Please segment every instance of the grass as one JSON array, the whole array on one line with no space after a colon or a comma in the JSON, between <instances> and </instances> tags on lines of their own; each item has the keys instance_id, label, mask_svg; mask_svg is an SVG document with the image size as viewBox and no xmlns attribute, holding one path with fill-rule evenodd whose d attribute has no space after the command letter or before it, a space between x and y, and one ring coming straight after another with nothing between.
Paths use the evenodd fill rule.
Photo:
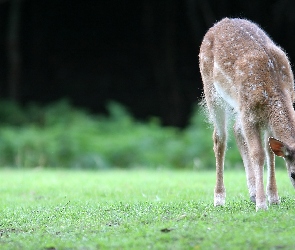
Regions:
<instances>
[{"instance_id":1,"label":"grass","mask_svg":"<svg viewBox=\"0 0 295 250\"><path fill-rule=\"evenodd\" d=\"M277 176L279 191L283 202L278 206L271 206L268 211L255 212L255 205L249 202L244 171L227 171L225 177L227 192L227 202L225 207L213 207L213 192L215 176L214 172L182 171L163 170L153 171L133 170L91 171L47 170L40 169L30 170L21 170L1 169L0 174L0 249L127 249L293 249L295 245L294 239L295 223L295 208L294 193L285 171L278 171Z\"/></svg>"}]
</instances>

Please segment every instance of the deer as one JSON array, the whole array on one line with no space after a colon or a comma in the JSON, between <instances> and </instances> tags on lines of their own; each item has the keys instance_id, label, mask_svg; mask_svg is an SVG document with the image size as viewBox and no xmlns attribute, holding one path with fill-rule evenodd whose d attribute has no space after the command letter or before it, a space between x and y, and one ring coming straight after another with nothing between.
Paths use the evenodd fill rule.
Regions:
<instances>
[{"instance_id":1,"label":"deer","mask_svg":"<svg viewBox=\"0 0 295 250\"><path fill-rule=\"evenodd\" d=\"M225 206L226 190L224 184L224 164L228 133L227 129L229 122L233 120L233 128L237 146L241 155L246 174L247 184L251 202L256 203L256 211L268 209L268 205L279 204L280 200L277 188L275 172L275 155L284 158L288 174L292 184L295 189L295 113L293 108L294 96L294 79L289 60L285 52L256 24L249 20L236 18L224 18L212 26L206 33L200 46L199 63L204 92L204 100L209 119L213 125L213 146L216 162L216 182L214 192L214 206ZM267 166L267 183L265 192L263 178L265 162Z\"/></svg>"}]
</instances>

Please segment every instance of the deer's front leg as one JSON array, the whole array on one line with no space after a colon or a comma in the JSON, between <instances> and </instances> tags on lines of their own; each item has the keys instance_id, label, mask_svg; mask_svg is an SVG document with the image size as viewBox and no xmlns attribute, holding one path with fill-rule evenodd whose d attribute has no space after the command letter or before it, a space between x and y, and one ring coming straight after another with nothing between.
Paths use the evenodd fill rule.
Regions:
<instances>
[{"instance_id":1,"label":"deer's front leg","mask_svg":"<svg viewBox=\"0 0 295 250\"><path fill-rule=\"evenodd\" d=\"M256 211L261 209L266 210L267 208L266 196L265 195L263 180L263 170L265 158L265 153L262 145L260 133L260 129L257 124L250 124L244 121L244 125L245 137L247 141L249 152L249 158L253 167L254 172L255 176L256 196ZM246 118L249 119L249 117Z\"/></svg>"},{"instance_id":2,"label":"deer's front leg","mask_svg":"<svg viewBox=\"0 0 295 250\"><path fill-rule=\"evenodd\" d=\"M278 204L281 202L280 201L277 189L275 173L275 156L270 147L269 144L268 140L269 136L270 135L266 134L265 139L266 156L267 160L268 173L267 188L267 192L268 200L270 204Z\"/></svg>"}]
</instances>

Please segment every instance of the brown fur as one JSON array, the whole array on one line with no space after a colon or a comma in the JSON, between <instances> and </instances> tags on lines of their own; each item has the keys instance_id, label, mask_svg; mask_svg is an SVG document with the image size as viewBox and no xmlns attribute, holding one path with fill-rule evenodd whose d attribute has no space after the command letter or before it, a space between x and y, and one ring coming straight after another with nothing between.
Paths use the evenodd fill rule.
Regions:
<instances>
[{"instance_id":1,"label":"brown fur","mask_svg":"<svg viewBox=\"0 0 295 250\"><path fill-rule=\"evenodd\" d=\"M265 157L267 161L268 171L267 196L270 204L276 204L280 202L277 190L275 176L274 153L285 158L289 175L295 172L295 157L291 157L295 151L295 115L292 105L295 95L293 74L286 54L255 24L249 21L241 19L231 19L225 18L213 26L206 34L201 45L199 57L200 61L200 69L204 87L205 99L214 128L213 138L216 161L216 185L214 193L214 205L225 205L225 189L223 181L224 161L227 135L226 126L230 115L234 114L235 120L234 130L237 142L245 167L249 192L252 201L256 202L256 209L267 209L267 204L263 181L263 169ZM292 183L295 188L295 180L290 177ZM270 150L273 146L276 150ZM274 137L278 139L268 139ZM265 140L261 139L264 135Z\"/></svg>"}]
</instances>

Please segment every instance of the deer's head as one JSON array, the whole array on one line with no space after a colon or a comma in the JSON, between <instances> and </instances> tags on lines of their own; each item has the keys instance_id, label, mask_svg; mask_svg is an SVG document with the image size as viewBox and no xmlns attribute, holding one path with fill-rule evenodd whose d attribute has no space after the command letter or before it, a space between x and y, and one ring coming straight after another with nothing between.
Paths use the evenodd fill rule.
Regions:
<instances>
[{"instance_id":1,"label":"deer's head","mask_svg":"<svg viewBox=\"0 0 295 250\"><path fill-rule=\"evenodd\" d=\"M272 150L274 154L280 157L283 157L286 163L288 174L292 184L295 189L295 148L287 145L284 143L274 138L270 137L269 140L269 145Z\"/></svg>"}]
</instances>

